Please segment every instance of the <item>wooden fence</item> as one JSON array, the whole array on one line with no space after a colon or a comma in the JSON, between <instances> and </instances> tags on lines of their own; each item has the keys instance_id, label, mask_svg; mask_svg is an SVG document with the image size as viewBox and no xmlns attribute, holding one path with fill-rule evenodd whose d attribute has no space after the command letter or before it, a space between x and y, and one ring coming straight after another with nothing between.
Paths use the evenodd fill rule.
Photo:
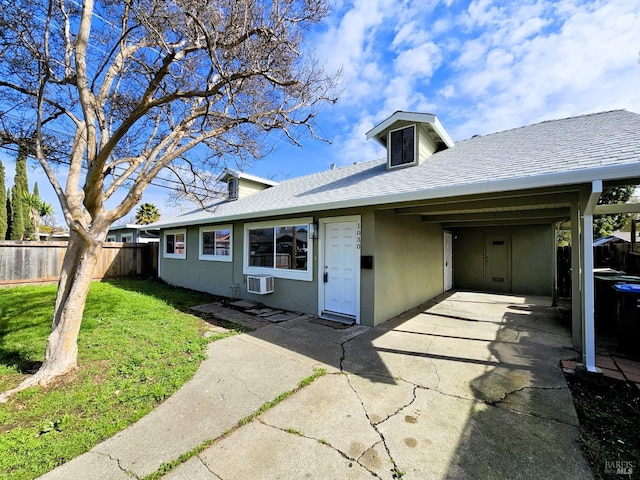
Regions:
<instances>
[{"instance_id":1,"label":"wooden fence","mask_svg":"<svg viewBox=\"0 0 640 480\"><path fill-rule=\"evenodd\" d=\"M12 286L24 284L36 284L58 281L66 248L68 242L6 241L0 241L0 286ZM141 244L137 243L106 242L104 246L94 272L93 279L128 277L153 277L157 276L158 243Z\"/></svg>"},{"instance_id":2,"label":"wooden fence","mask_svg":"<svg viewBox=\"0 0 640 480\"><path fill-rule=\"evenodd\" d=\"M594 263L595 267L607 267L617 270L623 271L631 275L640 275L640 244L635 244L635 251L630 251L630 243L621 242L616 244L612 243L594 247ZM558 293L559 297L571 297L571 246L565 246L557 248L557 279Z\"/></svg>"}]
</instances>

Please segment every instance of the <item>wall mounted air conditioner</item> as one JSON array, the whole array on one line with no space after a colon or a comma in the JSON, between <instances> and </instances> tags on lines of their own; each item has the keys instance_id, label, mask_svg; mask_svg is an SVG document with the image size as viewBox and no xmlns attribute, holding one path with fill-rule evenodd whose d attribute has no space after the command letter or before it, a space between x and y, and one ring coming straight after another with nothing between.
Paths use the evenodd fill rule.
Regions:
<instances>
[{"instance_id":1,"label":"wall mounted air conditioner","mask_svg":"<svg viewBox=\"0 0 640 480\"><path fill-rule=\"evenodd\" d=\"M275 281L273 276L259 275L248 275L247 278L247 292L262 295L266 294L273 293Z\"/></svg>"}]
</instances>

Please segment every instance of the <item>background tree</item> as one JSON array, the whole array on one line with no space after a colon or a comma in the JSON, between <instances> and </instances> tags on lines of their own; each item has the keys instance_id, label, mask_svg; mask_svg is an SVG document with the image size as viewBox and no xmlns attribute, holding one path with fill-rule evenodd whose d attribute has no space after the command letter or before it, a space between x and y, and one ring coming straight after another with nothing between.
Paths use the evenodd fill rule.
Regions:
<instances>
[{"instance_id":1,"label":"background tree","mask_svg":"<svg viewBox=\"0 0 640 480\"><path fill-rule=\"evenodd\" d=\"M37 189L34 188L34 192L30 194L27 192L23 197L23 203L28 206L28 220L34 232L34 237L39 235L41 221L41 217L54 214L52 205L40 199L37 193Z\"/></svg>"},{"instance_id":2,"label":"background tree","mask_svg":"<svg viewBox=\"0 0 640 480\"><path fill-rule=\"evenodd\" d=\"M0 160L0 240L4 240L6 237L8 226L7 204L7 200L5 186L5 173L4 166Z\"/></svg>"},{"instance_id":3,"label":"background tree","mask_svg":"<svg viewBox=\"0 0 640 480\"><path fill-rule=\"evenodd\" d=\"M19 188L15 184L11 190L11 217L9 239L19 241L24 238L25 227L25 223L23 215L23 203Z\"/></svg>"},{"instance_id":4,"label":"background tree","mask_svg":"<svg viewBox=\"0 0 640 480\"><path fill-rule=\"evenodd\" d=\"M617 214L613 215L600 215L594 216L593 233L594 239L610 235L613 232L621 229L630 218L630 214ZM625 204L632 196L635 189L634 184L629 186L614 187L608 190L603 193L600 198L598 204Z\"/></svg>"},{"instance_id":5,"label":"background tree","mask_svg":"<svg viewBox=\"0 0 640 480\"><path fill-rule=\"evenodd\" d=\"M13 213L12 214L11 199L11 189L7 189L6 196L6 205L7 219L8 223L7 230L5 237L8 241L11 237L11 221Z\"/></svg>"},{"instance_id":6,"label":"background tree","mask_svg":"<svg viewBox=\"0 0 640 480\"><path fill-rule=\"evenodd\" d=\"M335 76L325 74L312 58L304 56L304 33L328 14L326 0L132 0L126 1L18 0L4 3L0 13L0 128L4 143L29 138L30 151L36 157L56 192L70 235L61 273L44 363L36 374L0 397L3 401L13 392L35 384L47 384L57 376L77 368L77 338L92 274L110 224L128 214L141 199L144 189L162 171L172 172L186 189L206 186L198 182L200 172L219 169L228 161L243 162L268 153L277 131L294 142L304 132L314 137L313 121L321 104L334 101ZM67 168L66 182L61 185L55 173L58 168Z\"/></svg>"},{"instance_id":7,"label":"background tree","mask_svg":"<svg viewBox=\"0 0 640 480\"><path fill-rule=\"evenodd\" d=\"M23 235L21 239L26 240L30 240L34 238L34 228L32 222L29 221L30 215L30 207L24 199L29 195L29 190L27 172L27 147L23 144L21 144L18 150L16 162L16 167L14 181L14 186L17 190L18 204L14 204L14 209L19 207L22 212L21 216L24 227Z\"/></svg>"},{"instance_id":8,"label":"background tree","mask_svg":"<svg viewBox=\"0 0 640 480\"><path fill-rule=\"evenodd\" d=\"M160 218L160 212L157 207L153 204L149 203L144 203L139 206L136 212L136 224L146 225L158 221Z\"/></svg>"}]
</instances>

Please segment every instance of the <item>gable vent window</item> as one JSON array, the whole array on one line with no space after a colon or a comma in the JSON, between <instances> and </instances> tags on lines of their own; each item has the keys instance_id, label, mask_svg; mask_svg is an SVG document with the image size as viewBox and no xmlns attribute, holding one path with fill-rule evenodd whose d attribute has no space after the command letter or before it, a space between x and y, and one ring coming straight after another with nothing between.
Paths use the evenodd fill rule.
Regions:
<instances>
[{"instance_id":1,"label":"gable vent window","mask_svg":"<svg viewBox=\"0 0 640 480\"><path fill-rule=\"evenodd\" d=\"M415 143L415 125L392 131L389 134L390 139L389 144L389 166L390 168L414 164L416 162Z\"/></svg>"}]
</instances>

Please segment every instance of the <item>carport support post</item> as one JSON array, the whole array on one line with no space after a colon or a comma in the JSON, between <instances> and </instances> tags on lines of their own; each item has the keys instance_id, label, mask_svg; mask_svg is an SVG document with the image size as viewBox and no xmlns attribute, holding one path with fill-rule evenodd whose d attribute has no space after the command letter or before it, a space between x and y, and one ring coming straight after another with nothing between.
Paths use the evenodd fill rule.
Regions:
<instances>
[{"instance_id":1,"label":"carport support post","mask_svg":"<svg viewBox=\"0 0 640 480\"><path fill-rule=\"evenodd\" d=\"M598 372L595 363L595 339L594 316L594 277L593 272L594 268L593 253L593 213L599 198L602 193L603 188L601 180L592 181L592 189L587 201L584 211L583 220L583 243L584 269L582 273L584 289L583 290L583 347L582 351L583 359L583 366L587 372Z\"/></svg>"},{"instance_id":2,"label":"carport support post","mask_svg":"<svg viewBox=\"0 0 640 480\"><path fill-rule=\"evenodd\" d=\"M552 260L553 264L552 273L552 307L558 307L558 284L557 280L558 276L558 267L557 256L558 246L557 248L558 228L559 224L554 224L551 226L552 240Z\"/></svg>"},{"instance_id":3,"label":"carport support post","mask_svg":"<svg viewBox=\"0 0 640 480\"><path fill-rule=\"evenodd\" d=\"M574 350L582 351L582 307L581 258L581 242L580 227L581 217L579 203L576 199L571 206L571 259L572 321L572 341Z\"/></svg>"}]
</instances>

